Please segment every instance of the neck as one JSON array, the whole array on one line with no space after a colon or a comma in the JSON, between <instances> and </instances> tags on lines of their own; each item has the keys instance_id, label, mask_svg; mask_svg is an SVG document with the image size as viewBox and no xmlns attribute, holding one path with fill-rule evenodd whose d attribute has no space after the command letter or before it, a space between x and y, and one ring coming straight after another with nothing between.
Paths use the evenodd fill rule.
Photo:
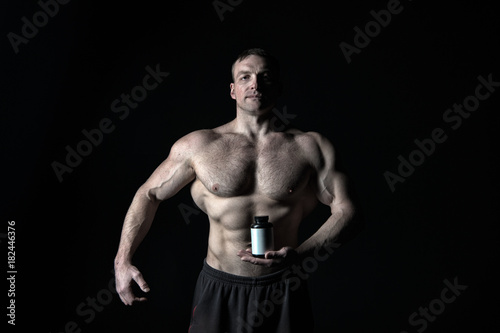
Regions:
<instances>
[{"instance_id":1,"label":"neck","mask_svg":"<svg viewBox=\"0 0 500 333\"><path fill-rule=\"evenodd\" d=\"M237 113L236 118L234 121L236 131L245 135L251 138L255 138L257 139L266 135L269 133L274 131L272 124L272 119L273 119L271 110L268 110L262 113L257 113L253 114L242 110L237 109Z\"/></svg>"}]
</instances>

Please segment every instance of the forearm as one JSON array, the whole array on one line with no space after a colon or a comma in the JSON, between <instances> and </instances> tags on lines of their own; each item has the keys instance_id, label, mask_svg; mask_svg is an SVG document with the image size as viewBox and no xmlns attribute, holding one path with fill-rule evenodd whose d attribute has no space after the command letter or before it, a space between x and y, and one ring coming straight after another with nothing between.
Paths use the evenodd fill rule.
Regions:
<instances>
[{"instance_id":1,"label":"forearm","mask_svg":"<svg viewBox=\"0 0 500 333\"><path fill-rule=\"evenodd\" d=\"M322 248L336 248L354 235L358 231L361 224L361 219L352 205L345 205L345 206L332 209L332 214L321 227L298 247L296 249L297 253L302 257L307 256Z\"/></svg>"},{"instance_id":2,"label":"forearm","mask_svg":"<svg viewBox=\"0 0 500 333\"><path fill-rule=\"evenodd\" d=\"M133 255L140 244L150 229L155 214L159 204L159 202L150 198L145 190L139 189L136 194L128 211L125 218L121 234L120 244L115 259L115 265L126 263L130 263Z\"/></svg>"}]
</instances>

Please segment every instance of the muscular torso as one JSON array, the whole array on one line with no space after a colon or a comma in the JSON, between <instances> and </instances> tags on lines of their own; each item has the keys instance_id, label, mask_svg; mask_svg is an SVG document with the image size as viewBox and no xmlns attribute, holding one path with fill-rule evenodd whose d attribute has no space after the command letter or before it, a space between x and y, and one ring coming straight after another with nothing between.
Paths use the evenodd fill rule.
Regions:
<instances>
[{"instance_id":1,"label":"muscular torso","mask_svg":"<svg viewBox=\"0 0 500 333\"><path fill-rule=\"evenodd\" d=\"M193 157L192 164L196 177L191 187L191 193L195 202L209 217L210 227L207 258L207 262L210 266L229 273L246 276L257 276L267 274L279 268L268 268L243 262L237 255L238 251L251 247L250 228L254 216L267 215L274 226L276 251L284 246L297 246L297 233L300 222L314 207L317 201L317 179L311 158L317 155L314 140L305 133L294 132L288 133L272 133L260 140L251 140L241 134L232 133L223 127L206 132L207 140L202 149Z\"/></svg>"}]
</instances>

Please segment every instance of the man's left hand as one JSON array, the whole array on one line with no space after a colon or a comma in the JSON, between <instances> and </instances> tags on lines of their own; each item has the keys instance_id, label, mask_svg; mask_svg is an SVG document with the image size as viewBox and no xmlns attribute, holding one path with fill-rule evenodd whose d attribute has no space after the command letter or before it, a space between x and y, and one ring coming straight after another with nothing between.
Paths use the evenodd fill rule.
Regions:
<instances>
[{"instance_id":1,"label":"man's left hand","mask_svg":"<svg viewBox=\"0 0 500 333\"><path fill-rule=\"evenodd\" d=\"M242 259L240 260L247 262L257 265L261 265L267 267L273 267L282 265L293 262L297 259L297 253L292 247L284 247L277 251L266 251L264 258L257 258L252 255L251 249L241 250L236 254Z\"/></svg>"}]
</instances>

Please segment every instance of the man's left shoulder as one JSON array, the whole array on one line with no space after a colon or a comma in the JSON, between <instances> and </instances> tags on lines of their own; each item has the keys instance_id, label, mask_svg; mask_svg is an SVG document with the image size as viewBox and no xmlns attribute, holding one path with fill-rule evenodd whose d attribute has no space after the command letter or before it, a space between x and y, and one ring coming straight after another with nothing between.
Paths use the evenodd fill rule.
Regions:
<instances>
[{"instance_id":1,"label":"man's left shoulder","mask_svg":"<svg viewBox=\"0 0 500 333\"><path fill-rule=\"evenodd\" d=\"M318 132L312 131L303 131L296 129L291 129L287 131L287 133L294 135L296 142L305 148L311 149L314 148L318 148L321 150L325 149L332 150L333 146L329 139L324 136Z\"/></svg>"}]
</instances>

